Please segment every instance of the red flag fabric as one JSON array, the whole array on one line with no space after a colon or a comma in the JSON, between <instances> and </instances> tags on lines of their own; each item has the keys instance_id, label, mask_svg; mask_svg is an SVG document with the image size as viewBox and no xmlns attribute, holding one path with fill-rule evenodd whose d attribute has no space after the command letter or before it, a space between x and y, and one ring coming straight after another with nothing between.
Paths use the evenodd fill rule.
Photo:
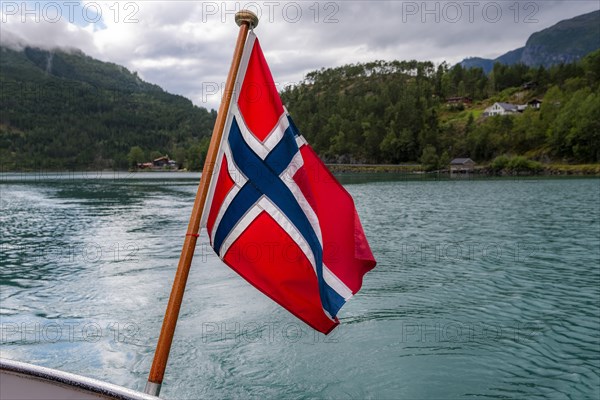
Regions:
<instances>
[{"instance_id":1,"label":"red flag fabric","mask_svg":"<svg viewBox=\"0 0 600 400\"><path fill-rule=\"evenodd\" d=\"M328 334L338 323L337 314L341 307L361 288L363 277L376 263L364 233L352 198L333 176L301 135L283 106L256 35L251 32L248 36L236 82L236 88L228 114L203 216L202 226L206 227L213 249L223 261L251 284L316 330Z\"/></svg>"}]
</instances>

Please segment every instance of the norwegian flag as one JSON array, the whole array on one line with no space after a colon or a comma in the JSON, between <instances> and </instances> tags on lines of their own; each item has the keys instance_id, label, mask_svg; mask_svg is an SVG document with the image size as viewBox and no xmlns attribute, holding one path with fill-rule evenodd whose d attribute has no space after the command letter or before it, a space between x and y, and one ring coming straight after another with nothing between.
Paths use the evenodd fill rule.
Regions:
<instances>
[{"instance_id":1,"label":"norwegian flag","mask_svg":"<svg viewBox=\"0 0 600 400\"><path fill-rule=\"evenodd\" d=\"M256 36L251 32L247 38L225 127L203 215L202 226L207 228L212 247L222 260L251 284L316 330L326 334L340 324L336 316L340 308L361 288L363 275L374 267L376 263L365 236L352 198L336 180L298 131L281 102L272 77Z\"/></svg>"}]
</instances>

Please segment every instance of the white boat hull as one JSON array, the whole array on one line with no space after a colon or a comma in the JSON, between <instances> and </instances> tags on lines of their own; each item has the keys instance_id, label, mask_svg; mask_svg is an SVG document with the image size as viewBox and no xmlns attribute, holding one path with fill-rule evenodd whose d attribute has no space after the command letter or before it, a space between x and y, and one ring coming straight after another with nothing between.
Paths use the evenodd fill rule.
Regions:
<instances>
[{"instance_id":1,"label":"white boat hull","mask_svg":"<svg viewBox=\"0 0 600 400\"><path fill-rule=\"evenodd\" d=\"M111 399L134 400L155 400L159 398L116 385L77 375L21 362L0 358L0 400L47 400L51 399L72 400Z\"/></svg>"}]
</instances>

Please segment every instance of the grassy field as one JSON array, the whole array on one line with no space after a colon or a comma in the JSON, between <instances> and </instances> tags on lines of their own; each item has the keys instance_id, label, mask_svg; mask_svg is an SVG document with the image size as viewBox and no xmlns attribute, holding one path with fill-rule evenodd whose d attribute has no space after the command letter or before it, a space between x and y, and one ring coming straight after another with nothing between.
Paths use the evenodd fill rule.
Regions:
<instances>
[{"instance_id":1,"label":"grassy field","mask_svg":"<svg viewBox=\"0 0 600 400\"><path fill-rule=\"evenodd\" d=\"M565 164L552 163L550 164L544 164L544 173L551 175L595 175L600 176L600 164L579 164L575 165Z\"/></svg>"}]
</instances>

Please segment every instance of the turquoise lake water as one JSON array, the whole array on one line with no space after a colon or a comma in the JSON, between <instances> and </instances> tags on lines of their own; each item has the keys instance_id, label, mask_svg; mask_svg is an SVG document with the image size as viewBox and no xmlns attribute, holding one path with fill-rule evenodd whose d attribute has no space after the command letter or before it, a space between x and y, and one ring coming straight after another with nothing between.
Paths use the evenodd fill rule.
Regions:
<instances>
[{"instance_id":1,"label":"turquoise lake water","mask_svg":"<svg viewBox=\"0 0 600 400\"><path fill-rule=\"evenodd\" d=\"M599 399L600 391L600 179L407 180L391 176L352 176L340 177L353 196L378 266L365 277L363 288L340 312L341 325L328 337L315 332L245 282L216 258L201 235L192 268L161 396L167 399L271 398L388 399ZM108 172L83 174L0 174L0 356L90 376L141 391L145 385L197 185L198 174L134 174Z\"/></svg>"}]
</instances>

